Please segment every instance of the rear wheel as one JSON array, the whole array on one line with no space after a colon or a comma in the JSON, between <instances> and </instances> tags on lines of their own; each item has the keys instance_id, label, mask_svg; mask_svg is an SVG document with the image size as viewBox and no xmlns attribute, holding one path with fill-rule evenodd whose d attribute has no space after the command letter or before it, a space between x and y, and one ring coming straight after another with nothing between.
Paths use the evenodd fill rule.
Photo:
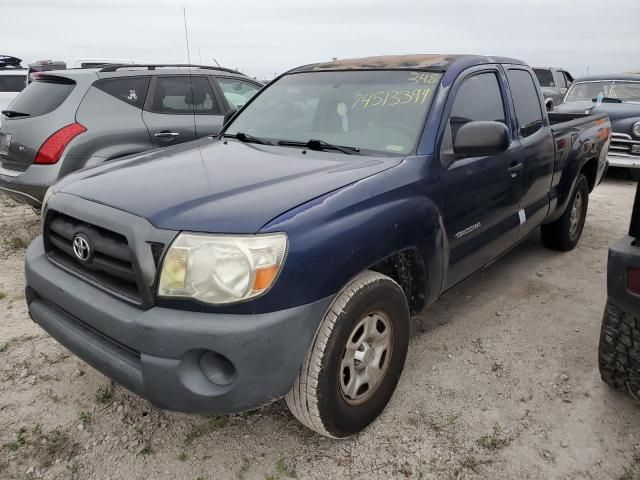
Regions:
<instances>
[{"instance_id":1,"label":"rear wheel","mask_svg":"<svg viewBox=\"0 0 640 480\"><path fill-rule=\"evenodd\" d=\"M582 233L586 217L588 206L589 185L585 174L580 174L575 185L568 205L563 215L557 220L541 227L542 240L544 245L549 248L556 250L566 251L571 250L577 245Z\"/></svg>"},{"instance_id":2,"label":"rear wheel","mask_svg":"<svg viewBox=\"0 0 640 480\"><path fill-rule=\"evenodd\" d=\"M367 271L354 278L337 296L322 322L294 385L285 400L293 415L306 426L325 436L336 438L344 438L361 431L381 413L392 396L404 366L409 338L409 310L406 298L400 286L390 278L377 272Z\"/></svg>"}]
</instances>

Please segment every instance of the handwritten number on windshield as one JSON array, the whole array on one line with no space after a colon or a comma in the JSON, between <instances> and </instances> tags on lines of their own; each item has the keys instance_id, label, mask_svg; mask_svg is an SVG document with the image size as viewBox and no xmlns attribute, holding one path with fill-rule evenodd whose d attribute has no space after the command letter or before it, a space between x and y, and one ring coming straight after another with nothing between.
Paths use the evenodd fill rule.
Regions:
<instances>
[{"instance_id":1,"label":"handwritten number on windshield","mask_svg":"<svg viewBox=\"0 0 640 480\"><path fill-rule=\"evenodd\" d=\"M431 88L421 88L412 90L382 90L374 92L356 95L356 99L351 108L353 110L358 108L364 109L380 106L389 106L404 105L412 103L415 104L424 104L427 100L431 92Z\"/></svg>"},{"instance_id":2,"label":"handwritten number on windshield","mask_svg":"<svg viewBox=\"0 0 640 480\"><path fill-rule=\"evenodd\" d=\"M432 85L438 82L440 76L439 74L431 73L410 72L409 74L408 83L413 84L425 84Z\"/></svg>"}]
</instances>

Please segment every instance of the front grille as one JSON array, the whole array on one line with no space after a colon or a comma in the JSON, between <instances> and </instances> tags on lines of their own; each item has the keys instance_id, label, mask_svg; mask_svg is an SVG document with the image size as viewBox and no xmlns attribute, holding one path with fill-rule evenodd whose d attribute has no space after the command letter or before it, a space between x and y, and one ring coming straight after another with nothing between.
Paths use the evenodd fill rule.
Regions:
<instances>
[{"instance_id":1,"label":"front grille","mask_svg":"<svg viewBox=\"0 0 640 480\"><path fill-rule=\"evenodd\" d=\"M614 133L613 132L609 149L609 154L640 158L640 141L632 139L631 135L620 133Z\"/></svg>"},{"instance_id":2,"label":"front grille","mask_svg":"<svg viewBox=\"0 0 640 480\"><path fill-rule=\"evenodd\" d=\"M126 237L120 234L55 211L49 211L46 219L44 232L45 248L50 259L69 270L85 278L95 285L108 290L136 304L141 304L141 296L136 273L133 256ZM73 242L77 234L81 234L87 239L93 254L89 261L84 262L79 259L74 251Z\"/></svg>"}]
</instances>

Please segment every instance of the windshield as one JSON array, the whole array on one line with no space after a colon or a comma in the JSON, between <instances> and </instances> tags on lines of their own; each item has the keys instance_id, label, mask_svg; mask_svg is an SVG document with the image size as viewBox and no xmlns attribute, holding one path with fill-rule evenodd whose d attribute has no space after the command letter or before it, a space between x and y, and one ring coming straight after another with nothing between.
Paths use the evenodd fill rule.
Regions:
<instances>
[{"instance_id":1,"label":"windshield","mask_svg":"<svg viewBox=\"0 0 640 480\"><path fill-rule=\"evenodd\" d=\"M640 103L640 82L611 80L609 81L598 81L574 83L568 92L566 97L565 102L592 102L600 95L607 98L617 99L623 102L636 103Z\"/></svg>"},{"instance_id":2,"label":"windshield","mask_svg":"<svg viewBox=\"0 0 640 480\"><path fill-rule=\"evenodd\" d=\"M390 155L407 155L414 151L423 127L425 117L442 74L416 71L377 70L372 71L311 72L287 75L265 89L236 117L226 131L225 135L246 134L276 143L282 140L305 143L313 139L337 145L357 148L364 153Z\"/></svg>"}]
</instances>

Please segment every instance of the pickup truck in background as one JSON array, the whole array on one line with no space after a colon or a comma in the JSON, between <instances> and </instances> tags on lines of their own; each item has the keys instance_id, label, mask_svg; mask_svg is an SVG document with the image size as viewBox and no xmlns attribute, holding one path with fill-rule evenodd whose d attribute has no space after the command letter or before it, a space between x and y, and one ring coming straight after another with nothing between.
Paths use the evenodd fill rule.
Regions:
<instances>
[{"instance_id":1,"label":"pickup truck in background","mask_svg":"<svg viewBox=\"0 0 640 480\"><path fill-rule=\"evenodd\" d=\"M547 111L552 111L554 108L562 103L568 88L574 80L573 76L563 69L543 67L534 67L533 69L536 76L541 87Z\"/></svg>"},{"instance_id":2,"label":"pickup truck in background","mask_svg":"<svg viewBox=\"0 0 640 480\"><path fill-rule=\"evenodd\" d=\"M570 250L579 242L585 220L589 194L602 177L611 128L606 114L548 114L532 69L519 60L498 57L415 55L341 60L299 67L282 75L254 96L227 124L220 135L130 157L69 175L46 192L43 208L43 234L31 243L26 255L26 297L31 318L65 346L106 375L162 408L190 412L232 413L255 408L284 396L291 411L303 424L324 435L341 439L362 430L382 412L395 389L407 355L410 318L432 304L441 294L489 264L542 227L542 243L553 249Z\"/></svg>"}]
</instances>

